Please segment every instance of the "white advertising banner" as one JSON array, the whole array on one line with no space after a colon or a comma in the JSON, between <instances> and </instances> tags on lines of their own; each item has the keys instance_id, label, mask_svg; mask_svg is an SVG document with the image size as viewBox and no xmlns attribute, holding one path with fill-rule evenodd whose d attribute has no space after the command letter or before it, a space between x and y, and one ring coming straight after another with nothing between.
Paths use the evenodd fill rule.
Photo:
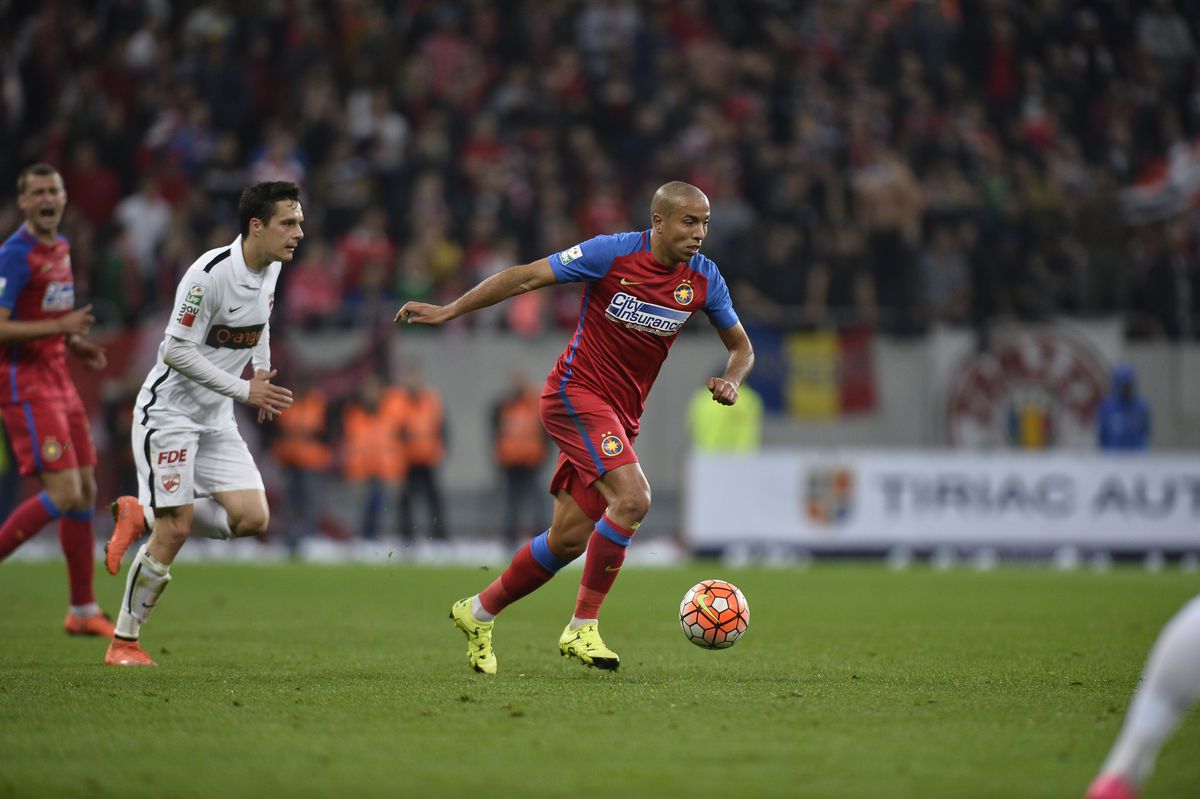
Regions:
<instances>
[{"instance_id":1,"label":"white advertising banner","mask_svg":"<svg viewBox=\"0 0 1200 799\"><path fill-rule=\"evenodd\" d=\"M1094 452L1033 454L911 450L811 451L767 451L747 456L695 455L690 462L685 514L685 530L695 548L720 547L739 542L795 544L814 549L865 549L877 547L959 545L1007 547L1107 546L1115 548L1200 547L1200 455L1104 455Z\"/></svg>"}]
</instances>

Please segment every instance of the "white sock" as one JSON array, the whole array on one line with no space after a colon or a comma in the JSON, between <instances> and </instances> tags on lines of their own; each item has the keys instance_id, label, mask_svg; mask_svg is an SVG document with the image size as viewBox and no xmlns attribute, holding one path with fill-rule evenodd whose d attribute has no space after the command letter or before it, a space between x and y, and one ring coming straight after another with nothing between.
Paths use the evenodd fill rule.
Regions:
<instances>
[{"instance_id":1,"label":"white sock","mask_svg":"<svg viewBox=\"0 0 1200 799\"><path fill-rule=\"evenodd\" d=\"M1133 698L1120 734L1101 770L1103 774L1118 774L1135 785L1141 785L1152 771L1156 757L1166 739L1176 728L1200 693L1200 595L1186 605L1164 627L1150 653L1142 673L1142 680Z\"/></svg>"},{"instance_id":2,"label":"white sock","mask_svg":"<svg viewBox=\"0 0 1200 799\"><path fill-rule=\"evenodd\" d=\"M137 639L140 634L140 627L147 619L158 599L171 579L169 567L160 563L148 553L148 543L141 546L129 568L126 588L116 626L116 635L122 638Z\"/></svg>"},{"instance_id":3,"label":"white sock","mask_svg":"<svg viewBox=\"0 0 1200 799\"><path fill-rule=\"evenodd\" d=\"M102 611L97 603L93 602L82 605L69 605L69 612L75 616L84 617L90 617L98 614Z\"/></svg>"},{"instance_id":4,"label":"white sock","mask_svg":"<svg viewBox=\"0 0 1200 799\"><path fill-rule=\"evenodd\" d=\"M478 593L471 598L471 613L477 621L486 622L494 621L496 616L490 613L483 608Z\"/></svg>"},{"instance_id":5,"label":"white sock","mask_svg":"<svg viewBox=\"0 0 1200 799\"><path fill-rule=\"evenodd\" d=\"M192 531L204 537L212 539L227 540L234 538L226 509L219 502L209 497L202 497L195 500L193 504L193 512Z\"/></svg>"},{"instance_id":6,"label":"white sock","mask_svg":"<svg viewBox=\"0 0 1200 799\"><path fill-rule=\"evenodd\" d=\"M573 616L570 622L569 627L570 630L576 630L587 624L592 623L597 621L597 619L583 619Z\"/></svg>"}]
</instances>

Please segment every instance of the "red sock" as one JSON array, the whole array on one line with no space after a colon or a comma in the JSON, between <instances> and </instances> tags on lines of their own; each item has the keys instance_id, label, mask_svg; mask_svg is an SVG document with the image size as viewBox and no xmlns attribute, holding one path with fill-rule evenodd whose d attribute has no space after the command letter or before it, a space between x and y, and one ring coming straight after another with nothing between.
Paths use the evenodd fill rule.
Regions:
<instances>
[{"instance_id":1,"label":"red sock","mask_svg":"<svg viewBox=\"0 0 1200 799\"><path fill-rule=\"evenodd\" d=\"M633 535L633 531L628 531L616 525L605 514L598 523L589 540L586 559L573 617L580 619L597 619L600 608L618 575Z\"/></svg>"},{"instance_id":2,"label":"red sock","mask_svg":"<svg viewBox=\"0 0 1200 799\"><path fill-rule=\"evenodd\" d=\"M568 562L557 559L550 551L547 544L548 534L547 530L532 540L518 551L505 571L479 595L481 605L489 613L496 615L509 605L545 584Z\"/></svg>"},{"instance_id":3,"label":"red sock","mask_svg":"<svg viewBox=\"0 0 1200 799\"><path fill-rule=\"evenodd\" d=\"M37 495L29 498L22 502L0 528L0 560L4 559L25 541L39 533L44 526L54 519L59 517L61 513L45 493L41 492Z\"/></svg>"},{"instance_id":4,"label":"red sock","mask_svg":"<svg viewBox=\"0 0 1200 799\"><path fill-rule=\"evenodd\" d=\"M85 605L95 602L93 585L94 573L94 543L92 513L75 511L65 515L60 519L59 528L60 543L66 559L70 588L70 605Z\"/></svg>"}]
</instances>

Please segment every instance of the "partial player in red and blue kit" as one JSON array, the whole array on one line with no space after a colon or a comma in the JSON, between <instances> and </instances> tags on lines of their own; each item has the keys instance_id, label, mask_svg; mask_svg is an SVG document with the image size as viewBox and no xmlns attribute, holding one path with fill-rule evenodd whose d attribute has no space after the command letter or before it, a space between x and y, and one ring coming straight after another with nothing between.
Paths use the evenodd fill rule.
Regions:
<instances>
[{"instance_id":1,"label":"partial player in red and blue kit","mask_svg":"<svg viewBox=\"0 0 1200 799\"><path fill-rule=\"evenodd\" d=\"M21 503L0 528L0 561L49 523L58 518L60 543L66 557L70 586L70 607L63 626L69 634L110 637L114 627L96 603L93 590L94 558L95 452L85 409L67 369L66 355L69 350L91 368L100 370L107 364L104 349L84 338L94 321L90 305L76 310L69 242L57 231L67 201L61 175L49 164L37 164L23 170L18 180L18 202L26 222L0 246L0 411L22 475L38 477L43 490Z\"/></svg>"},{"instance_id":2,"label":"partial player in red and blue kit","mask_svg":"<svg viewBox=\"0 0 1200 799\"><path fill-rule=\"evenodd\" d=\"M732 307L726 283L714 263L698 253L708 227L710 206L702 191L688 184L674 181L659 188L652 199L650 230L598 237L533 263L511 267L490 277L446 307L417 302L406 303L396 315L396 322L436 325L523 292L563 282L584 283L578 326L547 380L541 399L541 420L561 452L550 490L555 497L552 526L518 552L505 572L481 593L453 604L451 617L468 638L468 661L475 670L489 674L497 671L491 636L495 617L506 606L537 589L586 549L588 554L573 616L559 640L560 653L601 669L617 669L620 658L602 642L598 630L598 613L624 561L626 549L650 507L650 488L633 448L644 403L676 336L693 312L704 310L729 353L724 374L707 381L715 402L731 406L753 362L753 349Z\"/></svg>"}]
</instances>

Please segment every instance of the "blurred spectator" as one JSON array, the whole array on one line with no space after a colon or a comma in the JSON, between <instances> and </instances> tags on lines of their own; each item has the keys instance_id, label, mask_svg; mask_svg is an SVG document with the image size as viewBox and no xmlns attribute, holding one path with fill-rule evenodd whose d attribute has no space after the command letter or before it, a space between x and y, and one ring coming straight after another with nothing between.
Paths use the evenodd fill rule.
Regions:
<instances>
[{"instance_id":1,"label":"blurred spectator","mask_svg":"<svg viewBox=\"0 0 1200 799\"><path fill-rule=\"evenodd\" d=\"M501 487L503 510L502 538L511 549L524 537L532 537L546 528L545 511L546 499L538 476L549 452L548 437L541 423L540 412L540 385L533 383L524 372L516 371L511 376L510 390L495 403L492 410L492 431L494 456L502 476Z\"/></svg>"},{"instance_id":2,"label":"blurred spectator","mask_svg":"<svg viewBox=\"0 0 1200 799\"><path fill-rule=\"evenodd\" d=\"M920 302L925 320L931 323L962 324L968 321L971 301L970 271L966 254L958 229L948 222L937 224L932 234L932 241L919 255Z\"/></svg>"},{"instance_id":3,"label":"blurred spectator","mask_svg":"<svg viewBox=\"0 0 1200 799\"><path fill-rule=\"evenodd\" d=\"M686 425L693 452L706 453L747 453L757 451L762 444L763 401L758 392L746 382L738 388L738 399L734 405L727 406L716 403L706 385L694 392L689 402L686 415ZM722 373L725 366L722 362L713 373Z\"/></svg>"},{"instance_id":4,"label":"blurred spectator","mask_svg":"<svg viewBox=\"0 0 1200 799\"><path fill-rule=\"evenodd\" d=\"M332 464L330 407L326 395L314 382L314 374L302 370L289 384L293 390L294 402L286 414L280 415L271 431L273 439L271 452L283 471L285 487L285 545L294 557L303 541L312 539L316 533L318 523L324 512L322 500L324 492L323 479ZM363 461L368 457L358 451L361 442L356 438L347 448L350 460ZM357 477L368 470L364 464L355 463L350 471Z\"/></svg>"},{"instance_id":5,"label":"blurred spectator","mask_svg":"<svg viewBox=\"0 0 1200 799\"><path fill-rule=\"evenodd\" d=\"M90 140L82 140L75 146L72 158L64 173L64 182L71 187L70 204L81 213L95 229L103 229L108 225L123 194L119 174L109 166L98 161L95 145Z\"/></svg>"},{"instance_id":6,"label":"blurred spectator","mask_svg":"<svg viewBox=\"0 0 1200 799\"><path fill-rule=\"evenodd\" d=\"M342 268L342 292L350 317L354 316L356 310L363 305L366 289L368 265L374 270L390 270L395 257L395 247L386 230L386 216L381 208L369 208L359 219L357 224L337 241L337 256Z\"/></svg>"},{"instance_id":7,"label":"blurred spectator","mask_svg":"<svg viewBox=\"0 0 1200 799\"><path fill-rule=\"evenodd\" d=\"M146 176L141 181L137 192L121 200L115 210L115 216L130 247L129 253L134 257L136 271L143 283L153 285L156 277L158 253L171 225L172 213L171 207L162 197L156 180Z\"/></svg>"},{"instance_id":8,"label":"blurred spectator","mask_svg":"<svg viewBox=\"0 0 1200 799\"><path fill-rule=\"evenodd\" d=\"M407 479L401 491L399 506L399 520L401 535L406 543L411 544L417 539L418 531L413 505L418 501L426 507L428 526L422 528L423 536L442 542L447 539L447 524L440 485L440 468L445 456L448 438L448 428L441 397L437 391L426 383L422 369L418 364L410 363L405 368L401 392L403 405L404 455L407 461Z\"/></svg>"},{"instance_id":9,"label":"blurred spectator","mask_svg":"<svg viewBox=\"0 0 1200 799\"><path fill-rule=\"evenodd\" d=\"M1149 446L1151 431L1151 413L1148 403L1138 394L1135 372L1130 364L1120 364L1113 371L1111 389L1102 402L1097 415L1098 444L1101 449L1116 451L1143 451Z\"/></svg>"},{"instance_id":10,"label":"blurred spectator","mask_svg":"<svg viewBox=\"0 0 1200 799\"><path fill-rule=\"evenodd\" d=\"M340 265L334 257L324 239L318 236L308 235L295 264L289 267L288 279L282 291L280 314L286 325L306 329L337 321L340 313L342 294L342 281Z\"/></svg>"},{"instance_id":11,"label":"blurred spectator","mask_svg":"<svg viewBox=\"0 0 1200 799\"><path fill-rule=\"evenodd\" d=\"M1151 226L1141 238L1142 256L1139 260L1143 268L1134 285L1133 307L1139 314L1133 332L1140 335L1161 336L1174 340L1193 335L1197 305L1200 301L1200 262L1196 250L1196 242L1186 216L1180 216L1160 225Z\"/></svg>"},{"instance_id":12,"label":"blurred spectator","mask_svg":"<svg viewBox=\"0 0 1200 799\"><path fill-rule=\"evenodd\" d=\"M363 378L354 397L347 402L342 413L341 469L343 477L354 496L354 505L359 508L359 534L363 540L372 541L378 538L385 510L392 496L405 477L406 467L402 428L404 400L396 389L387 386L379 373L370 373Z\"/></svg>"}]
</instances>

